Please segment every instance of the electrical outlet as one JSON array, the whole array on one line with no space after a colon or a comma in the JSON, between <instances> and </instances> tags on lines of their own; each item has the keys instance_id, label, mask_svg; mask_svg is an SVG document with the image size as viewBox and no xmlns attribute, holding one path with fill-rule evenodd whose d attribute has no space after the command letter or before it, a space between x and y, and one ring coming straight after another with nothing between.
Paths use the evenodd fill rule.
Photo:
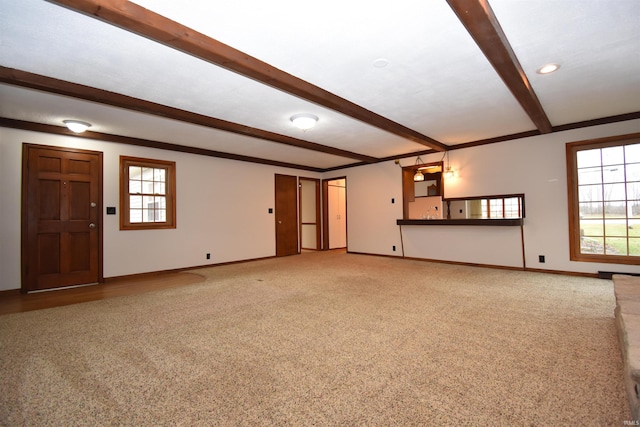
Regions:
<instances>
[{"instance_id":1,"label":"electrical outlet","mask_svg":"<svg viewBox=\"0 0 640 427\"><path fill-rule=\"evenodd\" d=\"M209 260L211 259L211 254L209 253L206 254L206 259Z\"/></svg>"},{"instance_id":2,"label":"electrical outlet","mask_svg":"<svg viewBox=\"0 0 640 427\"><path fill-rule=\"evenodd\" d=\"M539 255L539 263L545 263L545 255Z\"/></svg>"},{"instance_id":3,"label":"electrical outlet","mask_svg":"<svg viewBox=\"0 0 640 427\"><path fill-rule=\"evenodd\" d=\"M396 247L394 244L392 248L394 252L396 251Z\"/></svg>"}]
</instances>

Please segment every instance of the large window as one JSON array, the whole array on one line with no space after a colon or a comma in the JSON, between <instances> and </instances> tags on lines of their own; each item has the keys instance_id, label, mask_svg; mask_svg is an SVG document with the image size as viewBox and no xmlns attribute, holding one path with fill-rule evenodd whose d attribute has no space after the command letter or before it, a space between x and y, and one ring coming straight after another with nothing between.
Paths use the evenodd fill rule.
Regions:
<instances>
[{"instance_id":1,"label":"large window","mask_svg":"<svg viewBox=\"0 0 640 427\"><path fill-rule=\"evenodd\" d=\"M567 144L567 164L569 192L569 213L571 260L632 264L640 264L640 133L626 136L571 143Z\"/></svg>"},{"instance_id":2,"label":"large window","mask_svg":"<svg viewBox=\"0 0 640 427\"><path fill-rule=\"evenodd\" d=\"M175 195L175 162L120 156L120 181L121 185L120 194L120 228L125 230L142 229L176 228Z\"/></svg>"}]
</instances>

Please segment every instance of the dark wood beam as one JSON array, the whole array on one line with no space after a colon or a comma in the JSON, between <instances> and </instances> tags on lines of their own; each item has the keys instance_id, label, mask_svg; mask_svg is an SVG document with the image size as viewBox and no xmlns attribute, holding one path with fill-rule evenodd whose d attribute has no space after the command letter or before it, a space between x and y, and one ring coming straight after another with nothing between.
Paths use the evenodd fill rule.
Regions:
<instances>
[{"instance_id":1,"label":"dark wood beam","mask_svg":"<svg viewBox=\"0 0 640 427\"><path fill-rule=\"evenodd\" d=\"M588 127L597 126L605 124L616 123L625 121L632 120L640 119L640 110L635 112L627 113L618 115L594 119L578 122L555 126L553 128L553 132L557 132L581 128Z\"/></svg>"},{"instance_id":2,"label":"dark wood beam","mask_svg":"<svg viewBox=\"0 0 640 427\"><path fill-rule=\"evenodd\" d=\"M552 132L552 126L519 62L491 8L487 0L446 0L494 68L541 133L548 133Z\"/></svg>"},{"instance_id":3,"label":"dark wood beam","mask_svg":"<svg viewBox=\"0 0 640 427\"><path fill-rule=\"evenodd\" d=\"M376 158L286 136L183 110L91 87L0 66L0 82L86 100L162 117L261 139L338 156L355 159L368 163L376 162Z\"/></svg>"},{"instance_id":4,"label":"dark wood beam","mask_svg":"<svg viewBox=\"0 0 640 427\"><path fill-rule=\"evenodd\" d=\"M358 105L270 65L194 30L128 1L116 0L47 0L51 2L88 15L201 59L295 96L338 112L383 130L440 151L446 151L447 146L442 143L364 108Z\"/></svg>"},{"instance_id":5,"label":"dark wood beam","mask_svg":"<svg viewBox=\"0 0 640 427\"><path fill-rule=\"evenodd\" d=\"M0 127L19 129L23 130L70 136L79 138L153 148L165 150L199 155L253 163L311 171L316 172L324 172L324 169L278 161L227 153L206 149L144 139L89 131L78 134L71 131L65 127L31 122L0 117Z\"/></svg>"}]
</instances>

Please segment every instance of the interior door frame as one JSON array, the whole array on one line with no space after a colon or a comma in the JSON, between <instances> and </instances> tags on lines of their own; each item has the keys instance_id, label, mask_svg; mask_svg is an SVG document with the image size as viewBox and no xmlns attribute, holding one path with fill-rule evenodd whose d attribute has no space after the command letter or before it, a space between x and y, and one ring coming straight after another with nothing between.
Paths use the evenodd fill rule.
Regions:
<instances>
[{"instance_id":1,"label":"interior door frame","mask_svg":"<svg viewBox=\"0 0 640 427\"><path fill-rule=\"evenodd\" d=\"M98 283L104 283L103 262L103 216L102 212L103 202L104 163L103 152L83 149L72 148L61 146L52 146L28 143L24 142L22 147L21 218L21 293L27 293L28 251L28 229L30 213L29 208L28 186L29 182L29 150L32 148L37 149L61 151L69 153L74 153L94 155L98 156L100 164L100 173L98 179L98 207L100 210L96 218L96 225L98 228Z\"/></svg>"},{"instance_id":2,"label":"interior door frame","mask_svg":"<svg viewBox=\"0 0 640 427\"><path fill-rule=\"evenodd\" d=\"M321 236L322 222L320 206L320 179L316 178L298 177L299 193L298 197L299 203L299 234L300 244L299 242L300 249L304 249L302 239L302 229L304 224L302 220L303 207L302 188L302 181L307 181L315 183L315 211L316 223L315 221L316 229L316 250L322 250L322 245Z\"/></svg>"},{"instance_id":3,"label":"interior door frame","mask_svg":"<svg viewBox=\"0 0 640 427\"><path fill-rule=\"evenodd\" d=\"M329 243L329 211L328 206L329 202L328 189L328 183L331 181L343 179L345 180L345 227L347 250L348 252L348 233L347 210L347 195L346 191L347 187L347 176L339 176L337 177L328 178L322 180L322 220L323 228L322 232L323 236L323 245L322 243L323 250L329 250L330 246Z\"/></svg>"}]
</instances>

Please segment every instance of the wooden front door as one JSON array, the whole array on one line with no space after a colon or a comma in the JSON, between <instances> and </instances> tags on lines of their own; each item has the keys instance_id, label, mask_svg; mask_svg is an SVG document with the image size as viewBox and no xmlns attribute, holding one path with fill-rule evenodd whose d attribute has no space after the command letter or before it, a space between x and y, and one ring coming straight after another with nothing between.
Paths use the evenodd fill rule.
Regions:
<instances>
[{"instance_id":1,"label":"wooden front door","mask_svg":"<svg viewBox=\"0 0 640 427\"><path fill-rule=\"evenodd\" d=\"M297 191L298 185L296 176L281 175L275 174L275 198L276 242L276 257L298 254L298 242L297 201Z\"/></svg>"},{"instance_id":2,"label":"wooden front door","mask_svg":"<svg viewBox=\"0 0 640 427\"><path fill-rule=\"evenodd\" d=\"M102 278L101 259L102 234L101 230L102 192L102 153L82 150L24 144L23 149L22 230L22 291L24 292L100 282Z\"/></svg>"}]
</instances>

